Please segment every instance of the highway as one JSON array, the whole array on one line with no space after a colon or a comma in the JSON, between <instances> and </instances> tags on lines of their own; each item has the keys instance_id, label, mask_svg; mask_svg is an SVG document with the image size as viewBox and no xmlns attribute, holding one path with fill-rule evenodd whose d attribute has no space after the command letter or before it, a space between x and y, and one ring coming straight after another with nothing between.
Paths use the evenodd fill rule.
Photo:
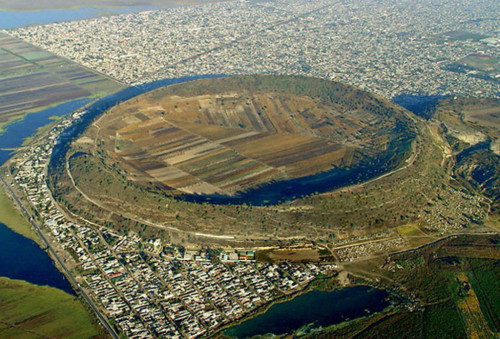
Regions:
<instances>
[{"instance_id":1,"label":"highway","mask_svg":"<svg viewBox=\"0 0 500 339\"><path fill-rule=\"evenodd\" d=\"M11 187L7 184L1 175L0 179L5 187L10 193L11 196L19 207L21 211L30 222L36 232L45 245L46 245L51 256L59 265L62 271L77 293L84 298L84 299L94 312L102 324L114 339L119 339L120 337L109 323L106 317L101 312L83 288L82 289L71 273L64 264L57 254L55 250L45 236L37 224L36 224L22 204L18 199Z\"/></svg>"}]
</instances>

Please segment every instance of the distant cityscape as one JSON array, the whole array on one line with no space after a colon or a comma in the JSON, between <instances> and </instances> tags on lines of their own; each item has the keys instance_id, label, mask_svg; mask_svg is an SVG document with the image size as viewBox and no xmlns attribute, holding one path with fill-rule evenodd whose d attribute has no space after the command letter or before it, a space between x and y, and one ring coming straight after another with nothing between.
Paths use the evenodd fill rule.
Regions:
<instances>
[{"instance_id":1,"label":"distant cityscape","mask_svg":"<svg viewBox=\"0 0 500 339\"><path fill-rule=\"evenodd\" d=\"M267 2L236 1L145 12L93 19L19 28L8 33L130 85L134 85L165 78L176 78L190 75L264 73L302 74L341 81L390 98L400 95L440 95L497 96L499 71L494 69L490 80L474 76L476 71L454 72L446 69L447 65L471 55L482 55L497 59L499 55L499 15L496 1L444 1L437 4L429 0L414 2L399 0L365 1L330 1L278 0Z\"/></svg>"}]
</instances>

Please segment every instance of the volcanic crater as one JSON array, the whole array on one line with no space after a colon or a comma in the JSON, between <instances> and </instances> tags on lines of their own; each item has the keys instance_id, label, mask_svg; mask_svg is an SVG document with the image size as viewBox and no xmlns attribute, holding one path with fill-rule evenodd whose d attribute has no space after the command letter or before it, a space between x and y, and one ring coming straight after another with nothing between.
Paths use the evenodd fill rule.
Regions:
<instances>
[{"instance_id":1,"label":"volcanic crater","mask_svg":"<svg viewBox=\"0 0 500 339\"><path fill-rule=\"evenodd\" d=\"M166 87L146 93L115 106L99 118L87 131L84 137L91 138L128 179L139 185L153 185L188 194L211 194L232 196L268 183L307 176L337 168L348 169L376 158L388 150L388 145L407 132L408 119L401 108L385 100L353 87L332 81L296 76L257 75L204 79Z\"/></svg>"}]
</instances>

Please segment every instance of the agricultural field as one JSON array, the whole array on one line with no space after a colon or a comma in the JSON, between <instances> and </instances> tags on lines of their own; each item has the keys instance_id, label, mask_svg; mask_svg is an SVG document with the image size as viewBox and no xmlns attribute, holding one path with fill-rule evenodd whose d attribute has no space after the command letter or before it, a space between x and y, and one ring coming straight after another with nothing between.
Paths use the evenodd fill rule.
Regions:
<instances>
[{"instance_id":1,"label":"agricultural field","mask_svg":"<svg viewBox=\"0 0 500 339\"><path fill-rule=\"evenodd\" d=\"M67 101L81 98L98 96L118 90L122 85L114 80L89 70L66 59L59 57L4 33L0 33L0 130L8 123L29 113Z\"/></svg>"},{"instance_id":2,"label":"agricultural field","mask_svg":"<svg viewBox=\"0 0 500 339\"><path fill-rule=\"evenodd\" d=\"M488 325L484 316L481 310L480 304L474 289L472 289L468 278L464 272L460 272L455 275L456 282L459 286L458 299L457 297L456 303L462 316L466 331L471 338L487 338L489 335Z\"/></svg>"},{"instance_id":3,"label":"agricultural field","mask_svg":"<svg viewBox=\"0 0 500 339\"><path fill-rule=\"evenodd\" d=\"M60 290L45 286L37 286L21 281L0 277L0 337L5 338L90 338L104 337L95 326L82 304L72 296Z\"/></svg>"},{"instance_id":4,"label":"agricultural field","mask_svg":"<svg viewBox=\"0 0 500 339\"><path fill-rule=\"evenodd\" d=\"M354 93L367 102L355 101L349 105L344 102L328 102L328 97L322 93L308 95L292 88L302 80L289 77L290 84L282 84L271 90L258 82L273 82L273 77L247 77L236 79L215 79L199 80L191 84L172 86L146 94L115 107L97 121L87 135L102 144L108 156L136 183L152 182L187 193L233 195L269 182L302 177L335 168L347 168L377 157L385 151L392 140L403 131L396 130L399 124L408 123L407 119L395 106L360 93ZM316 86L339 86L323 80L315 79ZM227 82L235 86L228 87Z\"/></svg>"}]
</instances>

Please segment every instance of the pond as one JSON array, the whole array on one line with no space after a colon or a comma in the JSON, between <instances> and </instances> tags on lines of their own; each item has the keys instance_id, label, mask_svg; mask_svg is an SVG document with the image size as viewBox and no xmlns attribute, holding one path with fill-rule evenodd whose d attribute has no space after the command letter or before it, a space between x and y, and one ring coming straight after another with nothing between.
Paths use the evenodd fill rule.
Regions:
<instances>
[{"instance_id":1,"label":"pond","mask_svg":"<svg viewBox=\"0 0 500 339\"><path fill-rule=\"evenodd\" d=\"M367 286L355 286L332 291L325 291L313 290L288 301L272 305L266 312L227 329L223 334L233 338L246 338L261 335L279 335L289 333L300 329L306 326L310 328L319 328L337 324L383 310L390 305L388 292Z\"/></svg>"},{"instance_id":2,"label":"pond","mask_svg":"<svg viewBox=\"0 0 500 339\"><path fill-rule=\"evenodd\" d=\"M70 284L62 274L56 267L46 252L39 247L35 242L13 231L0 222L0 276L15 279L23 280L33 284L42 285L46 285L60 289L68 293L76 295Z\"/></svg>"}]
</instances>

